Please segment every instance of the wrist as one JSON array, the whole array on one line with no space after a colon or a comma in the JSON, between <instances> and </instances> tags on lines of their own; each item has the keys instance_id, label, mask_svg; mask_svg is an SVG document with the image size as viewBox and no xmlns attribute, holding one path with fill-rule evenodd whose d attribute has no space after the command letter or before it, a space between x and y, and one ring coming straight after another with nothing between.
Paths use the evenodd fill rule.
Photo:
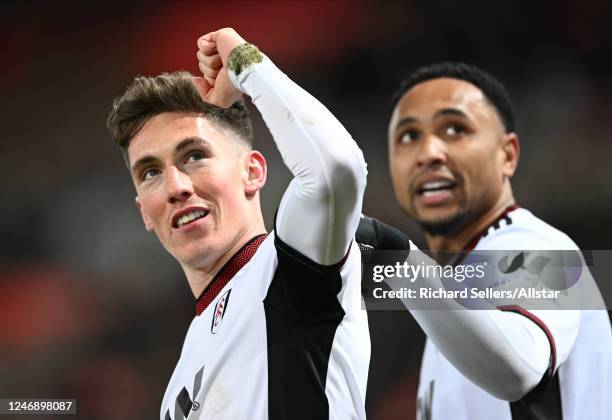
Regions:
<instances>
[{"instance_id":1,"label":"wrist","mask_svg":"<svg viewBox=\"0 0 612 420\"><path fill-rule=\"evenodd\" d=\"M228 69L237 76L252 65L263 61L263 54L255 45L245 42L234 47L231 51L228 57Z\"/></svg>"}]
</instances>

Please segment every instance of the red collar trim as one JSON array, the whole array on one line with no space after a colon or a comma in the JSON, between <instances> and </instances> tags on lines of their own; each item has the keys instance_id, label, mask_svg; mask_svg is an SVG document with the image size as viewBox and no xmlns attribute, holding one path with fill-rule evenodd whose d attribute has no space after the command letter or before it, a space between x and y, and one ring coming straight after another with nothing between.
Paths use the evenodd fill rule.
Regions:
<instances>
[{"instance_id":1,"label":"red collar trim","mask_svg":"<svg viewBox=\"0 0 612 420\"><path fill-rule=\"evenodd\" d=\"M519 208L519 206L515 204L509 206L494 220L486 227L472 238L466 245L463 250L464 252L468 252L473 250L476 246L479 241L492 226L495 225L510 212L515 210Z\"/></svg>"},{"instance_id":2,"label":"red collar trim","mask_svg":"<svg viewBox=\"0 0 612 420\"><path fill-rule=\"evenodd\" d=\"M268 234L261 234L251 239L238 251L231 258L215 276L196 301L196 316L201 315L208 306L215 298L225 286L242 267L248 263Z\"/></svg>"}]
</instances>

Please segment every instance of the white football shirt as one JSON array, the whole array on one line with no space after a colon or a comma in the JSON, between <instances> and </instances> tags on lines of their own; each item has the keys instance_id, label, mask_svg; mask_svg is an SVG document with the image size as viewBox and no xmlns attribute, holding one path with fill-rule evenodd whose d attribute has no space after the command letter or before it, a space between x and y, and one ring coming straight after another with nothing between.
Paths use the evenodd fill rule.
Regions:
<instances>
[{"instance_id":1,"label":"white football shirt","mask_svg":"<svg viewBox=\"0 0 612 420\"><path fill-rule=\"evenodd\" d=\"M365 419L364 405L370 346L366 312L361 309L361 293L360 254L357 246L353 244L345 261L333 266L321 266L301 255L272 234L255 238L235 255L221 271L198 301L198 313L188 331L180 358L166 391L161 408L161 419L339 419Z\"/></svg>"},{"instance_id":2,"label":"white football shirt","mask_svg":"<svg viewBox=\"0 0 612 420\"><path fill-rule=\"evenodd\" d=\"M538 386L518 401L508 402L495 397L473 383L457 370L435 346L431 340L427 339L421 370L417 409L417 420L490 420L517 420L521 419L540 420L603 420L612 418L612 341L610 322L607 312L602 310L578 311L579 316L573 311L526 310L516 307L508 309L527 317L537 324L546 334L550 343L551 353L549 368ZM539 219L526 209L512 207L505 211L488 229L471 244L474 250L519 250L523 249L568 250L578 250L577 246L568 236ZM457 351L469 351L469 349L457 349ZM571 332L577 330L577 336Z\"/></svg>"}]
</instances>

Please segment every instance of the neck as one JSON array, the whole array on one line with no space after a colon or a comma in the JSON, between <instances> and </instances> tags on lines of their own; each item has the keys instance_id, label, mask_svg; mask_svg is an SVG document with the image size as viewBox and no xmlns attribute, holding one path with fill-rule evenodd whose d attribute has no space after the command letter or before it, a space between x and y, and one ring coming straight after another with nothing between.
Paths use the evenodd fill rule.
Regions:
<instances>
[{"instance_id":1,"label":"neck","mask_svg":"<svg viewBox=\"0 0 612 420\"><path fill-rule=\"evenodd\" d=\"M206 288L210 284L217 274L232 257L248 242L254 237L266 233L265 227L261 213L259 213L258 217L254 217L249 225L242 233L238 235L226 249L219 258L218 258L210 265L202 267L195 267L180 263L187 278L190 287L195 297L198 298Z\"/></svg>"},{"instance_id":2,"label":"neck","mask_svg":"<svg viewBox=\"0 0 612 420\"><path fill-rule=\"evenodd\" d=\"M482 215L462 228L460 231L454 234L445 236L441 235L432 235L425 233L426 242L434 257L440 264L446 261L439 261L444 257L439 254L448 251L461 251L465 249L469 242L495 221L504 210L515 203L512 192L508 190L507 193L501 195L497 202L492 206Z\"/></svg>"}]
</instances>

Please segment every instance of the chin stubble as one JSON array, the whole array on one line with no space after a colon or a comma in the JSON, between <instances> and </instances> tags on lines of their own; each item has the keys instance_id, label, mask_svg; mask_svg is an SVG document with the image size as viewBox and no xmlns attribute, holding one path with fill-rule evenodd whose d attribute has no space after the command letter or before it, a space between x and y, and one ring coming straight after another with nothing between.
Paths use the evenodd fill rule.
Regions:
<instances>
[{"instance_id":1,"label":"chin stubble","mask_svg":"<svg viewBox=\"0 0 612 420\"><path fill-rule=\"evenodd\" d=\"M444 219L432 221L428 221L417 219L417 222L425 232L433 236L447 236L457 232L462 225L466 218L466 212L462 209L451 216Z\"/></svg>"}]
</instances>

